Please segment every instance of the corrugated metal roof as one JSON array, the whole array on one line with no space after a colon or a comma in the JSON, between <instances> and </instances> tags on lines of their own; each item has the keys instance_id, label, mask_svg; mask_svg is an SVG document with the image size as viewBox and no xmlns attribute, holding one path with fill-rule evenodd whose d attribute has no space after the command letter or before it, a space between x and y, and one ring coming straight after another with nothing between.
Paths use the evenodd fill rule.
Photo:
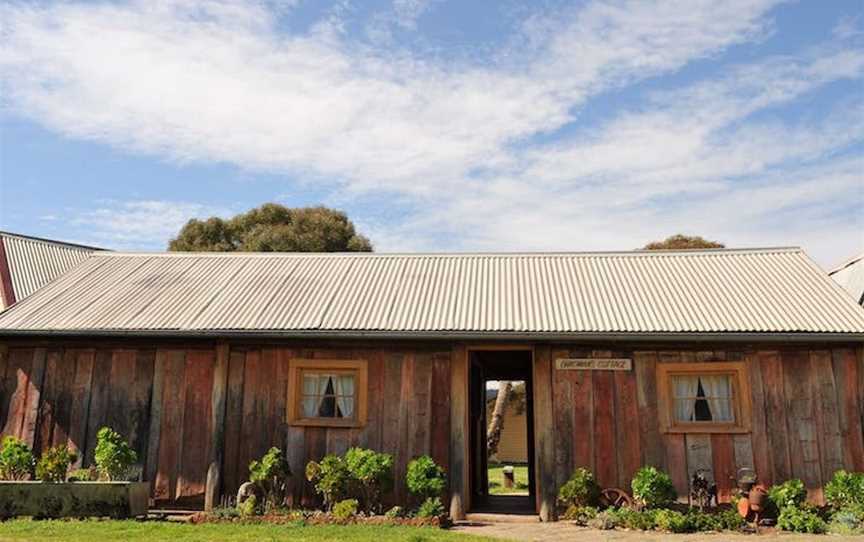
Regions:
<instances>
[{"instance_id":1,"label":"corrugated metal roof","mask_svg":"<svg viewBox=\"0 0 864 542\"><path fill-rule=\"evenodd\" d=\"M4 232L0 232L11 279L13 291L16 300L20 301L89 257L97 249L90 247L15 234Z\"/></svg>"},{"instance_id":2,"label":"corrugated metal roof","mask_svg":"<svg viewBox=\"0 0 864 542\"><path fill-rule=\"evenodd\" d=\"M255 332L391 332L409 335L420 332L535 333L864 333L864 312L799 249L733 250L539 254L343 254L203 253L140 254L98 253L28 299L0 315L0 331Z\"/></svg>"},{"instance_id":3,"label":"corrugated metal roof","mask_svg":"<svg viewBox=\"0 0 864 542\"><path fill-rule=\"evenodd\" d=\"M830 276L847 292L851 295L853 299L861 305L864 305L864 252L862 254L847 261L830 272Z\"/></svg>"}]
</instances>

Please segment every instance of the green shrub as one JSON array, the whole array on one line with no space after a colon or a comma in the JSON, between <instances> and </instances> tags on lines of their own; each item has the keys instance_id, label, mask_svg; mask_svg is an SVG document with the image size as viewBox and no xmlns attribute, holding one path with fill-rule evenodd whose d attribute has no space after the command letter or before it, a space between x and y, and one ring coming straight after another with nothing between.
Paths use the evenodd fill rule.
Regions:
<instances>
[{"instance_id":1,"label":"green shrub","mask_svg":"<svg viewBox=\"0 0 864 542\"><path fill-rule=\"evenodd\" d=\"M691 508L684 516L687 524L687 530L691 532L700 532L713 531L717 532L727 530L740 530L744 523L744 519L739 516L735 510L728 509L712 513L701 511L695 508Z\"/></svg>"},{"instance_id":2,"label":"green shrub","mask_svg":"<svg viewBox=\"0 0 864 542\"><path fill-rule=\"evenodd\" d=\"M386 518L390 519L394 519L404 517L405 513L403 508L400 506L393 506L384 514Z\"/></svg>"},{"instance_id":3,"label":"green shrub","mask_svg":"<svg viewBox=\"0 0 864 542\"><path fill-rule=\"evenodd\" d=\"M590 470L581 467L576 469L570 478L559 490L558 499L561 504L566 507L575 507L596 506L600 495L600 489L594 478Z\"/></svg>"},{"instance_id":4,"label":"green shrub","mask_svg":"<svg viewBox=\"0 0 864 542\"><path fill-rule=\"evenodd\" d=\"M579 525L585 526L598 515L599 511L598 508L591 506L578 506L570 504L562 515L563 519L574 522Z\"/></svg>"},{"instance_id":5,"label":"green shrub","mask_svg":"<svg viewBox=\"0 0 864 542\"><path fill-rule=\"evenodd\" d=\"M638 470L631 483L634 498L639 507L654 508L658 508L663 507L675 500L677 495L671 479L669 475L652 466L643 467Z\"/></svg>"},{"instance_id":6,"label":"green shrub","mask_svg":"<svg viewBox=\"0 0 864 542\"><path fill-rule=\"evenodd\" d=\"M250 476L249 481L254 483L262 489L265 495L266 507L278 507L284 504L287 493L288 483L291 476L290 466L282 451L276 447L271 447L260 460L253 460L249 465Z\"/></svg>"},{"instance_id":7,"label":"green shrub","mask_svg":"<svg viewBox=\"0 0 864 542\"><path fill-rule=\"evenodd\" d=\"M355 489L361 498L365 512L380 511L382 507L382 494L391 488L393 483L393 458L390 454L376 452L372 450L359 448L351 448L346 453L344 457L345 466L352 479L352 494Z\"/></svg>"},{"instance_id":8,"label":"green shrub","mask_svg":"<svg viewBox=\"0 0 864 542\"><path fill-rule=\"evenodd\" d=\"M824 492L826 503L835 509L840 509L855 504L864 505L864 472L848 472L844 470L840 470L835 472L831 480L825 485Z\"/></svg>"},{"instance_id":9,"label":"green shrub","mask_svg":"<svg viewBox=\"0 0 864 542\"><path fill-rule=\"evenodd\" d=\"M828 532L833 534L848 535L859 535L864 534L864 505L853 504L834 512L832 515L828 524Z\"/></svg>"},{"instance_id":10,"label":"green shrub","mask_svg":"<svg viewBox=\"0 0 864 542\"><path fill-rule=\"evenodd\" d=\"M407 467L406 481L409 491L418 498L426 500L430 498L439 497L445 489L446 481L446 476L444 471L441 467L437 465L431 457L425 455L410 461Z\"/></svg>"},{"instance_id":11,"label":"green shrub","mask_svg":"<svg viewBox=\"0 0 864 542\"><path fill-rule=\"evenodd\" d=\"M69 449L65 446L61 445L50 448L43 453L36 466L36 475L37 479L48 482L61 482L65 481L69 465L77 459L77 454Z\"/></svg>"},{"instance_id":12,"label":"green shrub","mask_svg":"<svg viewBox=\"0 0 864 542\"><path fill-rule=\"evenodd\" d=\"M237 504L237 511L241 517L251 517L260 514L261 510L257 498L254 494L249 496L242 502Z\"/></svg>"},{"instance_id":13,"label":"green shrub","mask_svg":"<svg viewBox=\"0 0 864 542\"><path fill-rule=\"evenodd\" d=\"M240 517L240 513L236 507L215 507L210 514L214 517L223 520L230 520L235 518Z\"/></svg>"},{"instance_id":14,"label":"green shrub","mask_svg":"<svg viewBox=\"0 0 864 542\"><path fill-rule=\"evenodd\" d=\"M335 518L342 520L346 520L352 518L357 515L359 507L359 502L355 499L346 499L338 502L333 506L332 513Z\"/></svg>"},{"instance_id":15,"label":"green shrub","mask_svg":"<svg viewBox=\"0 0 864 542\"><path fill-rule=\"evenodd\" d=\"M0 479L5 480L25 480L32 475L34 467L34 457L30 448L21 440L13 436L6 436L3 440L0 449Z\"/></svg>"},{"instance_id":16,"label":"green shrub","mask_svg":"<svg viewBox=\"0 0 864 542\"><path fill-rule=\"evenodd\" d=\"M806 489L803 482L799 479L791 479L781 484L772 486L768 491L769 498L779 511L786 507L792 506L797 507L805 502L807 495Z\"/></svg>"},{"instance_id":17,"label":"green shrub","mask_svg":"<svg viewBox=\"0 0 864 542\"><path fill-rule=\"evenodd\" d=\"M690 527L685 515L676 511L668 509L661 509L656 511L655 518L655 525L658 530L674 533L681 533L688 532Z\"/></svg>"},{"instance_id":18,"label":"green shrub","mask_svg":"<svg viewBox=\"0 0 864 542\"><path fill-rule=\"evenodd\" d=\"M98 473L94 467L88 468L81 468L70 470L66 479L70 482L79 482L96 481L98 478Z\"/></svg>"},{"instance_id":19,"label":"green shrub","mask_svg":"<svg viewBox=\"0 0 864 542\"><path fill-rule=\"evenodd\" d=\"M429 497L422 502L417 511L416 516L420 518L431 518L442 517L446 515L444 507L440 497Z\"/></svg>"},{"instance_id":20,"label":"green shrub","mask_svg":"<svg viewBox=\"0 0 864 542\"><path fill-rule=\"evenodd\" d=\"M736 508L734 507L730 509L724 509L716 513L722 529L725 530L737 531L742 529L746 523L745 519L741 517Z\"/></svg>"},{"instance_id":21,"label":"green shrub","mask_svg":"<svg viewBox=\"0 0 864 542\"><path fill-rule=\"evenodd\" d=\"M619 526L633 530L653 530L656 524L655 519L655 510L636 510L625 507L615 509L611 509L611 513L615 518L615 523Z\"/></svg>"},{"instance_id":22,"label":"green shrub","mask_svg":"<svg viewBox=\"0 0 864 542\"><path fill-rule=\"evenodd\" d=\"M827 526L825 522L812 508L805 506L794 506L790 505L782 508L777 519L777 527L783 530L803 533L818 534L826 532Z\"/></svg>"},{"instance_id":23,"label":"green shrub","mask_svg":"<svg viewBox=\"0 0 864 542\"><path fill-rule=\"evenodd\" d=\"M102 427L97 434L97 443L94 454L95 462L101 476L110 480L120 480L127 476L130 468L137 460L137 454L119 434L108 427Z\"/></svg>"},{"instance_id":24,"label":"green shrub","mask_svg":"<svg viewBox=\"0 0 864 542\"><path fill-rule=\"evenodd\" d=\"M314 484L315 491L321 495L328 509L332 509L333 505L349 496L350 475L343 459L330 453L322 459L320 463L312 461L307 464L306 473L308 480Z\"/></svg>"},{"instance_id":25,"label":"green shrub","mask_svg":"<svg viewBox=\"0 0 864 542\"><path fill-rule=\"evenodd\" d=\"M620 525L620 518L617 509L613 508L608 509L600 512L592 519L588 521L588 526L595 529L606 530L613 529Z\"/></svg>"}]
</instances>

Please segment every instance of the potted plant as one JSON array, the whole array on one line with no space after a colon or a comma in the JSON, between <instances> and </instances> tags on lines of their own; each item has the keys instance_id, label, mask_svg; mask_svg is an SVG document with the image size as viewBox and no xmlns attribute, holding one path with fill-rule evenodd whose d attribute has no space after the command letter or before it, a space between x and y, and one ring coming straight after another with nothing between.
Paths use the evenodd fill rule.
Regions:
<instances>
[{"instance_id":1,"label":"potted plant","mask_svg":"<svg viewBox=\"0 0 864 542\"><path fill-rule=\"evenodd\" d=\"M0 518L27 516L42 518L106 516L117 518L147 515L149 483L128 481L131 468L138 456L118 433L104 426L98 433L95 454L95 468L89 471L80 469L70 476L69 465L76 460L76 454L62 445L45 450L38 462L34 461L32 451L19 439L7 436L0 449ZM38 480L32 480L34 472Z\"/></svg>"}]
</instances>

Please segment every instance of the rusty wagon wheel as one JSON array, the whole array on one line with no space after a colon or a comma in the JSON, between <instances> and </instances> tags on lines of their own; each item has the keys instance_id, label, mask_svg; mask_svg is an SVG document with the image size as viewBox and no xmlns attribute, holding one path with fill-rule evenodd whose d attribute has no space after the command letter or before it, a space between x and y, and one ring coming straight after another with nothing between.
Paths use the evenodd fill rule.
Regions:
<instances>
[{"instance_id":1,"label":"rusty wagon wheel","mask_svg":"<svg viewBox=\"0 0 864 542\"><path fill-rule=\"evenodd\" d=\"M633 503L632 498L623 490L618 488L606 488L601 491L600 498L600 503L606 507L624 507L633 508Z\"/></svg>"}]
</instances>

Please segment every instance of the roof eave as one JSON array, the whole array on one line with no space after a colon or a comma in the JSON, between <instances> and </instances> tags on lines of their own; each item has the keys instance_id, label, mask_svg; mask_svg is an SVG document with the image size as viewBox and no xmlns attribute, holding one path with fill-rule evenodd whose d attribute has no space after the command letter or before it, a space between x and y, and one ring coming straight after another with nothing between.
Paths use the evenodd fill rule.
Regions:
<instances>
[{"instance_id":1,"label":"roof eave","mask_svg":"<svg viewBox=\"0 0 864 542\"><path fill-rule=\"evenodd\" d=\"M0 330L0 338L31 337L81 337L204 339L337 339L455 341L521 341L544 342L612 342L712 343L720 342L753 343L864 343L864 332L819 333L815 332L697 332L684 333L674 332L484 332L449 331L307 330L278 331L274 330L99 330Z\"/></svg>"}]
</instances>

